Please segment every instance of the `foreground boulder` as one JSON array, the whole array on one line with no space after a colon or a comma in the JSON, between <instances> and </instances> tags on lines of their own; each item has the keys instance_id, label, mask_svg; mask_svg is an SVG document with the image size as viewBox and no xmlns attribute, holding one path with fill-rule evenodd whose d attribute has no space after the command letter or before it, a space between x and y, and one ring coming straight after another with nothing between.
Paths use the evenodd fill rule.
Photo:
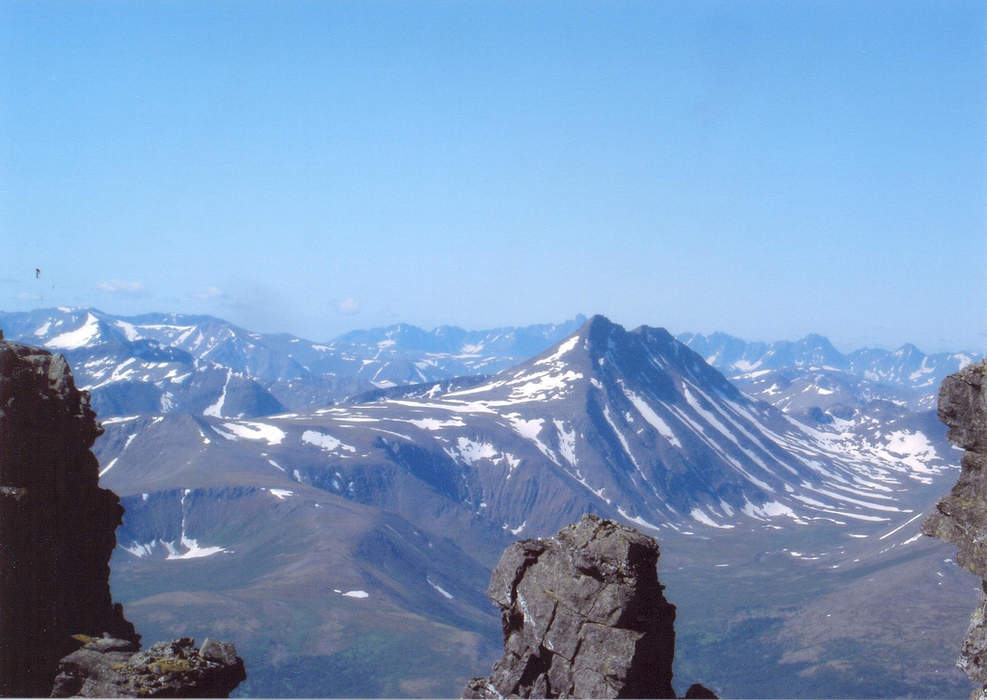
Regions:
<instances>
[{"instance_id":1,"label":"foreground boulder","mask_svg":"<svg viewBox=\"0 0 987 700\"><path fill-rule=\"evenodd\" d=\"M654 539L626 526L588 514L550 538L516 542L505 551L493 573L487 594L501 609L505 654L488 677L469 680L463 698L527 697L610 697L675 698L671 683L675 636L674 631L675 607L664 598L657 576L658 544Z\"/></svg>"},{"instance_id":2,"label":"foreground boulder","mask_svg":"<svg viewBox=\"0 0 987 700\"><path fill-rule=\"evenodd\" d=\"M972 680L981 686L973 692L973 698L987 698L987 626L985 622L987 580L987 361L982 361L947 377L940 387L938 413L940 419L949 427L948 438L955 445L965 450L961 460L961 473L951 492L940 501L936 510L923 523L922 532L958 546L957 563L982 579L981 601L974 613L957 665Z\"/></svg>"},{"instance_id":3,"label":"foreground boulder","mask_svg":"<svg viewBox=\"0 0 987 700\"><path fill-rule=\"evenodd\" d=\"M94 635L105 631L135 644L139 638L119 607L111 602L108 561L116 543L114 532L124 512L115 493L98 487L98 464L90 448L101 430L90 407L87 393L76 390L68 365L60 355L3 340L0 333L0 695L48 696L58 659L79 645L70 636L79 633Z\"/></svg>"},{"instance_id":4,"label":"foreground boulder","mask_svg":"<svg viewBox=\"0 0 987 700\"><path fill-rule=\"evenodd\" d=\"M238 657L233 644L206 639L200 648L196 649L194 640L189 638L157 643L140 652L133 642L106 637L86 641L82 647L60 661L51 697L226 697L246 677L242 659Z\"/></svg>"}]
</instances>

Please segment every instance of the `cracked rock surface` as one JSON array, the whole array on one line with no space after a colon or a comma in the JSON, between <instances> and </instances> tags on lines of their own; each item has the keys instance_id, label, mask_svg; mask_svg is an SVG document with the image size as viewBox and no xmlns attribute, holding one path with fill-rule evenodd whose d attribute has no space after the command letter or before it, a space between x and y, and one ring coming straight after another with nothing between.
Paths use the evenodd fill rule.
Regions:
<instances>
[{"instance_id":1,"label":"cracked rock surface","mask_svg":"<svg viewBox=\"0 0 987 700\"><path fill-rule=\"evenodd\" d=\"M674 649L675 607L664 598L657 576L658 542L632 528L588 514L550 538L519 541L508 548L493 572L487 595L501 608L505 653L488 678L475 678L467 684L463 697L636 697L641 698L676 697L671 684Z\"/></svg>"},{"instance_id":2,"label":"cracked rock surface","mask_svg":"<svg viewBox=\"0 0 987 700\"><path fill-rule=\"evenodd\" d=\"M957 546L957 563L982 579L987 578L987 361L981 361L947 377L940 386L938 416L949 427L948 438L953 444L965 450L961 460L961 473L951 492L941 499L936 509L923 523L922 532ZM982 583L981 601L973 615L957 664L974 682L981 684L970 697L987 699L987 627L984 620L987 607L987 579Z\"/></svg>"}]
</instances>

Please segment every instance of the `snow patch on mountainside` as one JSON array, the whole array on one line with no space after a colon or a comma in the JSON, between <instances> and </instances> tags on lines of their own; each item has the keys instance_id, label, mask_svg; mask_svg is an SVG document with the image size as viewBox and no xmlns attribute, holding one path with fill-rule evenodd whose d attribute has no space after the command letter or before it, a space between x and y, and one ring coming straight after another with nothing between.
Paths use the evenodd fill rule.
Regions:
<instances>
[{"instance_id":1,"label":"snow patch on mountainside","mask_svg":"<svg viewBox=\"0 0 987 700\"><path fill-rule=\"evenodd\" d=\"M559 461L554 452L545 445L538 437L543 426L544 418L528 419L523 419L519 413L512 413L503 415L510 423L511 427L517 434L533 443L539 451L555 464L559 466Z\"/></svg>"},{"instance_id":2,"label":"snow patch on mountainside","mask_svg":"<svg viewBox=\"0 0 987 700\"><path fill-rule=\"evenodd\" d=\"M722 529L732 529L734 525L722 525L717 523L703 511L697 507L691 510L689 514L692 519L698 522L711 527Z\"/></svg>"},{"instance_id":3,"label":"snow patch on mountainside","mask_svg":"<svg viewBox=\"0 0 987 700\"><path fill-rule=\"evenodd\" d=\"M809 524L805 520L800 517L789 507L777 501L771 501L763 503L759 506L752 503L748 499L741 510L743 513L755 519L762 520L783 516L788 517L798 524Z\"/></svg>"},{"instance_id":4,"label":"snow patch on mountainside","mask_svg":"<svg viewBox=\"0 0 987 700\"><path fill-rule=\"evenodd\" d=\"M226 398L227 390L232 373L232 369L227 369L226 379L220 396L215 403L208 407L203 411L203 415L222 418L222 411Z\"/></svg>"},{"instance_id":5,"label":"snow patch on mountainside","mask_svg":"<svg viewBox=\"0 0 987 700\"><path fill-rule=\"evenodd\" d=\"M681 448L682 444L670 427L654 410L647 402L625 386L621 380L620 385L625 395L642 417L675 447Z\"/></svg>"},{"instance_id":6,"label":"snow patch on mountainside","mask_svg":"<svg viewBox=\"0 0 987 700\"><path fill-rule=\"evenodd\" d=\"M889 433L886 450L899 457L903 463L907 465L914 471L926 473L936 473L927 466L930 461L939 459L939 455L925 434L917 431L898 430Z\"/></svg>"},{"instance_id":7,"label":"snow patch on mountainside","mask_svg":"<svg viewBox=\"0 0 987 700\"><path fill-rule=\"evenodd\" d=\"M236 435L243 438L253 440L265 440L270 445L277 445L281 443L286 435L284 431L272 425L260 423L243 421L245 422L234 423L228 422L223 424L224 428Z\"/></svg>"},{"instance_id":8,"label":"snow patch on mountainside","mask_svg":"<svg viewBox=\"0 0 987 700\"><path fill-rule=\"evenodd\" d=\"M187 537L183 534L180 540L181 544L187 550L184 552L179 552L175 548L167 557L168 560L185 560L203 558L228 551L225 548L217 546L201 547L196 539Z\"/></svg>"},{"instance_id":9,"label":"snow patch on mountainside","mask_svg":"<svg viewBox=\"0 0 987 700\"><path fill-rule=\"evenodd\" d=\"M466 425L460 417L456 416L450 419L443 420L432 418L416 419L412 419L405 421L421 429L432 431L439 430L446 427L462 427Z\"/></svg>"},{"instance_id":10,"label":"snow patch on mountainside","mask_svg":"<svg viewBox=\"0 0 987 700\"><path fill-rule=\"evenodd\" d=\"M566 394L570 384L579 379L583 378L582 374L569 370L560 374L552 374L548 372L541 372L523 376L519 379L509 382L509 385L520 384L513 387L507 401L513 403L555 400L563 398Z\"/></svg>"},{"instance_id":11,"label":"snow patch on mountainside","mask_svg":"<svg viewBox=\"0 0 987 700\"><path fill-rule=\"evenodd\" d=\"M455 597L440 586L427 577L426 582L441 595L447 599L452 599Z\"/></svg>"},{"instance_id":12,"label":"snow patch on mountainside","mask_svg":"<svg viewBox=\"0 0 987 700\"><path fill-rule=\"evenodd\" d=\"M92 313L88 313L85 321L79 328L56 336L45 343L46 347L60 349L74 349L82 347L89 344L99 336L99 331L98 320Z\"/></svg>"},{"instance_id":13,"label":"snow patch on mountainside","mask_svg":"<svg viewBox=\"0 0 987 700\"><path fill-rule=\"evenodd\" d=\"M352 453L356 453L356 448L342 442L338 439L328 434L312 430L305 430L301 437L302 442L314 445L326 451L332 452L341 449Z\"/></svg>"},{"instance_id":14,"label":"snow patch on mountainside","mask_svg":"<svg viewBox=\"0 0 987 700\"><path fill-rule=\"evenodd\" d=\"M534 363L535 365L539 365L552 363L558 360L563 356L575 348L579 340L579 335L574 335L565 341L560 343L555 353Z\"/></svg>"},{"instance_id":15,"label":"snow patch on mountainside","mask_svg":"<svg viewBox=\"0 0 987 700\"><path fill-rule=\"evenodd\" d=\"M632 516L620 506L618 506L617 511L621 517L633 523L656 531L660 531L660 527L638 516Z\"/></svg>"},{"instance_id":16,"label":"snow patch on mountainside","mask_svg":"<svg viewBox=\"0 0 987 700\"><path fill-rule=\"evenodd\" d=\"M576 466L578 461L576 456L575 445L575 430L566 430L564 422L555 418L553 421L556 427L558 434L558 438L559 450L562 455L571 465Z\"/></svg>"},{"instance_id":17,"label":"snow patch on mountainside","mask_svg":"<svg viewBox=\"0 0 987 700\"><path fill-rule=\"evenodd\" d=\"M458 453L466 464L471 465L480 460L486 460L491 461L497 458L500 453L491 443L485 442L476 442L464 437L457 438Z\"/></svg>"},{"instance_id":18,"label":"snow patch on mountainside","mask_svg":"<svg viewBox=\"0 0 987 700\"><path fill-rule=\"evenodd\" d=\"M121 330L128 341L132 342L141 338L134 325L121 320L116 320L114 325Z\"/></svg>"}]
</instances>

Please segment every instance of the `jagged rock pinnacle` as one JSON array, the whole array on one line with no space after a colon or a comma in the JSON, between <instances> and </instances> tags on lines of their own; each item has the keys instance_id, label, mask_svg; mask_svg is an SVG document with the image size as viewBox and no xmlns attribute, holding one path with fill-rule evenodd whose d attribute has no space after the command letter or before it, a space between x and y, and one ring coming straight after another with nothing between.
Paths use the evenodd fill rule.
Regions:
<instances>
[{"instance_id":1,"label":"jagged rock pinnacle","mask_svg":"<svg viewBox=\"0 0 987 700\"><path fill-rule=\"evenodd\" d=\"M675 607L664 598L657 576L658 542L632 528L588 514L550 538L519 541L507 548L492 575L487 595L501 608L505 654L495 665L489 678L473 678L464 690L464 697L676 697L671 684L674 649Z\"/></svg>"}]
</instances>

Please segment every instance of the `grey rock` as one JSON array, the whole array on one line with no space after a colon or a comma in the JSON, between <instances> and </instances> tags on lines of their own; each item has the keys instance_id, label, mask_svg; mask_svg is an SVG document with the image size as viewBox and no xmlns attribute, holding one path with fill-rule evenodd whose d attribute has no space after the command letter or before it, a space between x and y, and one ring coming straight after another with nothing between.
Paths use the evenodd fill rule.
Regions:
<instances>
[{"instance_id":1,"label":"grey rock","mask_svg":"<svg viewBox=\"0 0 987 700\"><path fill-rule=\"evenodd\" d=\"M938 416L950 428L948 437L952 443L966 450L981 453L987 452L987 383L984 378L987 371L987 361L980 361L946 378L940 388Z\"/></svg>"},{"instance_id":2,"label":"grey rock","mask_svg":"<svg viewBox=\"0 0 987 700\"><path fill-rule=\"evenodd\" d=\"M948 438L953 444L965 449L961 462L961 473L951 492L939 502L936 509L923 523L922 530L924 534L938 538L957 546L957 563L983 579L987 578L987 361L981 361L947 377L940 387L938 416L949 427ZM981 601L973 614L957 665L972 680L981 685L972 693L971 698L987 698L987 594L987 579L982 584Z\"/></svg>"},{"instance_id":3,"label":"grey rock","mask_svg":"<svg viewBox=\"0 0 987 700\"><path fill-rule=\"evenodd\" d=\"M51 697L226 697L245 677L243 661L237 656L234 644L209 640L211 649L224 658L208 658L195 648L193 639L183 638L165 642L159 642L145 650L136 652L133 643L114 639L95 639L61 660Z\"/></svg>"},{"instance_id":4,"label":"grey rock","mask_svg":"<svg viewBox=\"0 0 987 700\"><path fill-rule=\"evenodd\" d=\"M987 682L987 636L984 632L984 623L987 616L987 595L985 591L987 583L981 589L980 601L971 618L969 627L957 663L957 667L968 675L972 680L983 683Z\"/></svg>"},{"instance_id":5,"label":"grey rock","mask_svg":"<svg viewBox=\"0 0 987 700\"><path fill-rule=\"evenodd\" d=\"M473 678L467 685L462 697L480 698L513 697L676 697L671 685L674 638L675 607L665 600L657 576L658 543L652 538L613 521L587 514L577 523L565 528L551 538L515 542L506 550L492 575L487 595L501 608L505 655L495 665L489 678Z\"/></svg>"},{"instance_id":6,"label":"grey rock","mask_svg":"<svg viewBox=\"0 0 987 700\"><path fill-rule=\"evenodd\" d=\"M951 492L940 501L936 510L923 523L922 532L958 546L957 560L960 565L982 578L987 578L987 467L987 365L987 361L982 361L948 377L942 383L939 396L939 418L950 427L948 437L952 443L966 450L961 460L961 473Z\"/></svg>"},{"instance_id":7,"label":"grey rock","mask_svg":"<svg viewBox=\"0 0 987 700\"><path fill-rule=\"evenodd\" d=\"M219 641L206 638L203 642L199 652L202 657L208 660L226 664L233 664L236 660L236 649L233 643Z\"/></svg>"}]
</instances>

